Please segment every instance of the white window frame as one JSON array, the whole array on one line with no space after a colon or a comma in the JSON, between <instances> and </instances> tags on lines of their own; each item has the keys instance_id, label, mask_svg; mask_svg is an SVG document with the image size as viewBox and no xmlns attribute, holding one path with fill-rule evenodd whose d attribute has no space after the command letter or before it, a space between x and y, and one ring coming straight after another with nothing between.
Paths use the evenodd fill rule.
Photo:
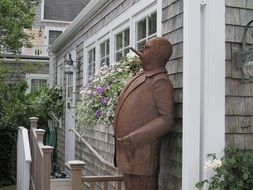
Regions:
<instances>
[{"instance_id":1,"label":"white window frame","mask_svg":"<svg viewBox=\"0 0 253 190\"><path fill-rule=\"evenodd\" d=\"M87 84L89 80L88 69L88 52L94 48L95 48L95 63L96 63L98 58L97 47L96 49L97 43L92 43L90 44L86 46L85 45L84 52L84 60L83 75L83 84L85 85ZM96 66L98 64L95 64L95 73L97 69Z\"/></svg>"},{"instance_id":2,"label":"white window frame","mask_svg":"<svg viewBox=\"0 0 253 190\"><path fill-rule=\"evenodd\" d=\"M115 56L115 47L116 49L115 40L115 35L127 29L128 27L129 29L131 34L130 20L131 19L128 19L116 27L112 29L111 36L111 49L112 49L114 50L110 52L111 56L111 60L114 62L116 61ZM130 42L129 46L131 47L131 35L129 37L129 44Z\"/></svg>"},{"instance_id":3,"label":"white window frame","mask_svg":"<svg viewBox=\"0 0 253 190\"><path fill-rule=\"evenodd\" d=\"M130 36L131 38L130 30L131 32L129 23L127 24L122 25L124 26L119 27L115 30L113 30L113 36L112 47L113 45L112 59L115 63L116 61L116 40L115 42L116 38L116 35L123 32L128 29L129 29L129 47L131 47L131 40ZM120 49L124 51L125 47L123 47ZM123 35L123 39L124 41L124 37Z\"/></svg>"},{"instance_id":4,"label":"white window frame","mask_svg":"<svg viewBox=\"0 0 253 190\"><path fill-rule=\"evenodd\" d=\"M32 79L38 79L47 80L47 85L49 80L49 75L47 74L41 74L27 73L26 76L26 80L28 85L28 89L27 89L26 93L31 93L31 83Z\"/></svg>"},{"instance_id":5,"label":"white window frame","mask_svg":"<svg viewBox=\"0 0 253 190\"><path fill-rule=\"evenodd\" d=\"M114 51L115 53L115 44L114 35L118 32L129 27L130 31L130 47L136 47L135 37L136 33L136 26L135 26L137 21L142 19L152 13L156 11L157 13L157 36L159 36L162 34L158 32L161 31L161 14L162 10L161 8L161 4L156 1L158 0L150 0L148 1L144 0L140 0L126 11L116 18L109 24L104 27L99 31L85 41L84 42L84 60L83 85L86 85L88 81L88 51L95 46L96 50L96 73L99 69L100 65L100 51L99 46L101 39L108 38L110 35L110 62L114 62L115 58Z\"/></svg>"},{"instance_id":6,"label":"white window frame","mask_svg":"<svg viewBox=\"0 0 253 190\"><path fill-rule=\"evenodd\" d=\"M161 23L159 22L158 21L158 14L157 10L158 12L157 6L152 6L152 7L146 10L144 10L138 14L133 17L132 26L134 36L133 34L132 39L132 44L134 44L134 47L137 48L137 23L145 18L149 16L155 12L157 13L157 27L156 36L158 36L161 34L158 34L159 29L157 28L161 27Z\"/></svg>"},{"instance_id":7,"label":"white window frame","mask_svg":"<svg viewBox=\"0 0 253 190\"><path fill-rule=\"evenodd\" d=\"M45 26L45 39L47 40L44 40L44 45L49 46L49 31L61 31L63 33L64 32L66 28L64 27L57 27Z\"/></svg>"},{"instance_id":8,"label":"white window frame","mask_svg":"<svg viewBox=\"0 0 253 190\"><path fill-rule=\"evenodd\" d=\"M111 38L110 34L107 34L101 38L97 41L97 47L98 47L96 51L97 51L97 55L96 53L98 59L95 60L96 64L96 72L100 69L101 65L101 46L99 46L107 40L109 40L109 58L110 62L112 61L111 58L112 45L111 44Z\"/></svg>"},{"instance_id":9,"label":"white window frame","mask_svg":"<svg viewBox=\"0 0 253 190\"><path fill-rule=\"evenodd\" d=\"M58 62L57 66L58 64L57 69L57 85L60 86L64 86L64 58L63 58Z\"/></svg>"}]
</instances>

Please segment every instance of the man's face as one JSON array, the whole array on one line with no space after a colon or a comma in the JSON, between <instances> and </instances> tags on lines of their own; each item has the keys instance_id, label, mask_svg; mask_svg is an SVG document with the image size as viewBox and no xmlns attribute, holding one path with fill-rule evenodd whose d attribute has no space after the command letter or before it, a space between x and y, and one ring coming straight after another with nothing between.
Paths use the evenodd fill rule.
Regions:
<instances>
[{"instance_id":1,"label":"man's face","mask_svg":"<svg viewBox=\"0 0 253 190\"><path fill-rule=\"evenodd\" d=\"M156 54L155 44L155 40L151 40L149 41L148 41L140 52L141 56L141 60L142 64L148 64L152 62Z\"/></svg>"}]
</instances>

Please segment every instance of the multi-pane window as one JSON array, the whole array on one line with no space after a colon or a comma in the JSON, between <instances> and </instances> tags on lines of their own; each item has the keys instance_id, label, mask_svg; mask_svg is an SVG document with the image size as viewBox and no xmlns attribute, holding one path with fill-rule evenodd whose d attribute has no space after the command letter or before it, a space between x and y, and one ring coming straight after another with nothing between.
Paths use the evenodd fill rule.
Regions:
<instances>
[{"instance_id":1,"label":"multi-pane window","mask_svg":"<svg viewBox=\"0 0 253 190\"><path fill-rule=\"evenodd\" d=\"M123 31L115 35L115 61L119 61L120 60L122 56L126 55L129 51L130 39L130 32L129 28L128 28Z\"/></svg>"},{"instance_id":2,"label":"multi-pane window","mask_svg":"<svg viewBox=\"0 0 253 190\"><path fill-rule=\"evenodd\" d=\"M51 45L62 33L62 31L49 30L49 40L48 44Z\"/></svg>"},{"instance_id":3,"label":"multi-pane window","mask_svg":"<svg viewBox=\"0 0 253 190\"><path fill-rule=\"evenodd\" d=\"M47 79L31 79L31 92L33 92L37 90L43 86L47 84Z\"/></svg>"},{"instance_id":4,"label":"multi-pane window","mask_svg":"<svg viewBox=\"0 0 253 190\"><path fill-rule=\"evenodd\" d=\"M141 50L144 46L147 40L151 39L152 38L156 37L157 33L157 12L153 13L149 16L146 17L138 22L137 23L137 50Z\"/></svg>"},{"instance_id":5,"label":"multi-pane window","mask_svg":"<svg viewBox=\"0 0 253 190\"><path fill-rule=\"evenodd\" d=\"M95 60L96 62L95 58L96 54L95 56L95 48L92 48L92 49L88 51L88 79L94 75L95 73L95 65L96 63Z\"/></svg>"},{"instance_id":6,"label":"multi-pane window","mask_svg":"<svg viewBox=\"0 0 253 190\"><path fill-rule=\"evenodd\" d=\"M108 39L106 40L100 44L100 64L101 66L105 65L105 64L109 66L110 62L110 40Z\"/></svg>"}]
</instances>

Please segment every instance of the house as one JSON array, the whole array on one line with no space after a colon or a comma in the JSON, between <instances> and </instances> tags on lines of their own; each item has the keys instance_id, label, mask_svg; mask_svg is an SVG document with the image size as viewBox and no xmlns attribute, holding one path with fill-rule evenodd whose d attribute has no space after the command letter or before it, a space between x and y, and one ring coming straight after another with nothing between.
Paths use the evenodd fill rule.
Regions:
<instances>
[{"instance_id":1,"label":"house","mask_svg":"<svg viewBox=\"0 0 253 190\"><path fill-rule=\"evenodd\" d=\"M75 107L80 89L87 83L90 76L99 70L101 64L114 62L127 52L130 46L140 49L147 40L155 36L163 36L169 39L173 45L173 54L167 65L168 74L174 86L175 98L175 128L171 133L164 137L160 157L161 162L159 180L159 189L181 189L186 190L193 189L196 182L207 177L203 169L207 153L222 155L224 147L229 145L253 150L253 94L251 80L246 83L240 80L248 74L244 65L239 66L238 52L242 50L242 38L247 25L253 18L253 5L251 0L238 1L234 0L191 1L183 0L93 0L85 7L64 32L51 46L50 60L50 67L53 75L52 82L63 87L65 96L66 106L62 127L57 129L58 139L59 163L63 166L66 161L74 159L80 159L85 161L87 174L103 174L109 171L108 167L100 163L90 151L70 130L75 128ZM105 160L112 162L113 156L113 144L112 131L110 127L98 126L86 134L85 138ZM73 60L75 68L72 75L64 74L64 68L70 54ZM245 39L247 50L253 42L251 26Z\"/></svg>"},{"instance_id":2,"label":"house","mask_svg":"<svg viewBox=\"0 0 253 190\"><path fill-rule=\"evenodd\" d=\"M28 84L28 92L30 92L46 83L49 83L49 47L60 35L67 27L87 3L87 1L74 0L74 1L67 0L61 1L57 0L53 1L46 0L42 0L40 4L36 7L36 14L33 26L31 31L26 31L34 34L34 38L32 41L33 48L28 48L24 47L20 50L22 54L15 56L7 52L3 53L3 60L4 64L12 68L13 72L6 80L10 83L14 83L21 80L26 80ZM18 58L18 61L15 59Z\"/></svg>"}]
</instances>

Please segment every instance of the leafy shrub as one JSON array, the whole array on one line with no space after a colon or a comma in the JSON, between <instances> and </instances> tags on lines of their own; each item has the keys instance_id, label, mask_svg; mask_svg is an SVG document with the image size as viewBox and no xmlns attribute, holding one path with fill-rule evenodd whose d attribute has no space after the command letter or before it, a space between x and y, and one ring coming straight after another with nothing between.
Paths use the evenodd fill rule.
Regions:
<instances>
[{"instance_id":1,"label":"leafy shrub","mask_svg":"<svg viewBox=\"0 0 253 190\"><path fill-rule=\"evenodd\" d=\"M27 84L24 81L17 84L13 84L9 85L0 84L0 107L1 105L0 114L0 127L10 127L27 126L28 124L27 113L28 109L27 105L28 105L27 101L27 97L25 94L27 88Z\"/></svg>"},{"instance_id":2,"label":"leafy shrub","mask_svg":"<svg viewBox=\"0 0 253 190\"><path fill-rule=\"evenodd\" d=\"M50 89L48 86L43 86L43 87L36 91L35 91L29 95L28 96L29 117L34 116L38 117L39 119L38 124L40 128L48 129L47 128L47 123L49 119L50 121L52 112L55 116L60 117L62 116L64 107L64 104L62 96L62 89L56 86L52 86Z\"/></svg>"},{"instance_id":3,"label":"leafy shrub","mask_svg":"<svg viewBox=\"0 0 253 190\"><path fill-rule=\"evenodd\" d=\"M216 173L210 180L205 180L200 182L196 184L196 187L200 189L204 184L208 184L208 189L211 190L248 190L252 189L253 185L253 152L248 150L241 150L237 148L229 147L228 147L224 150L225 154L221 159L222 164L218 167L209 167L209 169L213 169ZM212 158L216 160L216 156L215 154L211 154Z\"/></svg>"}]
</instances>

